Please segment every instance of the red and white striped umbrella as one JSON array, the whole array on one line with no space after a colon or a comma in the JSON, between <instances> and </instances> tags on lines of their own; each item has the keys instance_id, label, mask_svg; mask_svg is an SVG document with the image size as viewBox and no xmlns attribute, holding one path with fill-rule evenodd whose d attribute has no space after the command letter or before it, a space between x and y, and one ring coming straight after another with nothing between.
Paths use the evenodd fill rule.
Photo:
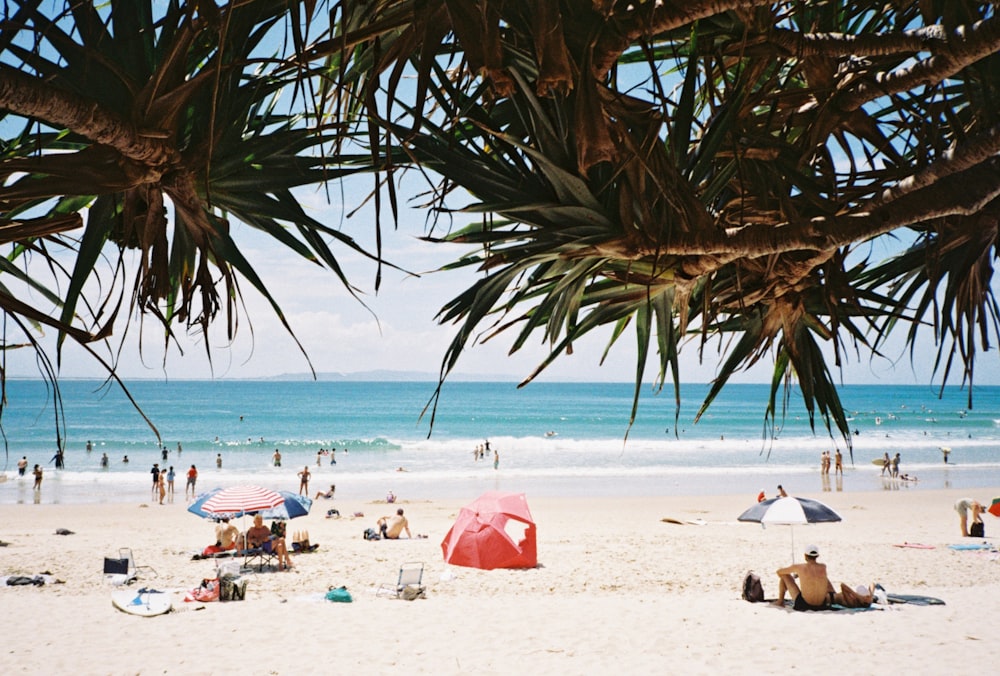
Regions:
<instances>
[{"instance_id":1,"label":"red and white striped umbrella","mask_svg":"<svg viewBox=\"0 0 1000 676\"><path fill-rule=\"evenodd\" d=\"M282 495L275 491L257 486L235 486L219 490L201 505L201 509L205 512L216 514L236 515L270 509L284 503L285 499Z\"/></svg>"}]
</instances>

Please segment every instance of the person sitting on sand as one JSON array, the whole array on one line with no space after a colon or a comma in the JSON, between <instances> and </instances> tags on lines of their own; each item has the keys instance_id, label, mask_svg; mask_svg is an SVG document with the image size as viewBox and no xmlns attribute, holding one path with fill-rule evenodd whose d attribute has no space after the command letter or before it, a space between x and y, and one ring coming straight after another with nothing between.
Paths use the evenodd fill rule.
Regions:
<instances>
[{"instance_id":1,"label":"person sitting on sand","mask_svg":"<svg viewBox=\"0 0 1000 676\"><path fill-rule=\"evenodd\" d=\"M253 520L253 526L247 530L246 536L247 548L252 549L261 548L266 552L275 554L278 558L279 570L292 568L288 551L283 537L274 536L271 529L263 524L263 517L258 513Z\"/></svg>"},{"instance_id":2,"label":"person sitting on sand","mask_svg":"<svg viewBox=\"0 0 1000 676\"><path fill-rule=\"evenodd\" d=\"M778 485L777 487L778 493L778 497L782 498L789 497L782 485Z\"/></svg>"},{"instance_id":3,"label":"person sitting on sand","mask_svg":"<svg viewBox=\"0 0 1000 676\"><path fill-rule=\"evenodd\" d=\"M224 517L216 527L216 543L203 549L202 556L208 557L221 552L236 549L236 544L239 537L239 532L237 528L229 522L229 518Z\"/></svg>"},{"instance_id":4,"label":"person sitting on sand","mask_svg":"<svg viewBox=\"0 0 1000 676\"><path fill-rule=\"evenodd\" d=\"M410 530L402 508L398 508L395 515L390 517L381 517L377 522L378 529L383 539L398 539L404 529L408 538L412 538Z\"/></svg>"},{"instance_id":5,"label":"person sitting on sand","mask_svg":"<svg viewBox=\"0 0 1000 676\"><path fill-rule=\"evenodd\" d=\"M772 603L778 606L783 606L786 593L790 594L793 600L793 607L795 611L825 610L836 601L833 587L827 576L827 565L816 562L819 555L818 548L814 545L808 545L804 551L805 563L795 564L776 570L779 580L778 598ZM798 584L794 577L798 576Z\"/></svg>"},{"instance_id":6,"label":"person sitting on sand","mask_svg":"<svg viewBox=\"0 0 1000 676\"><path fill-rule=\"evenodd\" d=\"M331 483L329 491L325 492L320 491L316 493L315 499L323 498L328 499L333 499L335 491L335 485Z\"/></svg>"}]
</instances>

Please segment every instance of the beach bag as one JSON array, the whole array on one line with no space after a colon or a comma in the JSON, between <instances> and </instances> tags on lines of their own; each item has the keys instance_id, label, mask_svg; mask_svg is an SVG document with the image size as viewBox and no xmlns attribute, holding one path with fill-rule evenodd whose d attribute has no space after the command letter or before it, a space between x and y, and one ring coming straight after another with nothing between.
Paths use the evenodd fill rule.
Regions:
<instances>
[{"instance_id":1,"label":"beach bag","mask_svg":"<svg viewBox=\"0 0 1000 676\"><path fill-rule=\"evenodd\" d=\"M970 536L973 537L981 538L985 537L984 532L984 522L976 522L971 524L970 529Z\"/></svg>"},{"instance_id":2,"label":"beach bag","mask_svg":"<svg viewBox=\"0 0 1000 676\"><path fill-rule=\"evenodd\" d=\"M426 598L424 587L416 585L406 585L400 593L400 598L410 601L420 598Z\"/></svg>"},{"instance_id":3,"label":"beach bag","mask_svg":"<svg viewBox=\"0 0 1000 676\"><path fill-rule=\"evenodd\" d=\"M759 576L752 571L748 571L743 579L742 588L742 598L747 601L752 603L763 602L765 598L763 587Z\"/></svg>"},{"instance_id":4,"label":"beach bag","mask_svg":"<svg viewBox=\"0 0 1000 676\"><path fill-rule=\"evenodd\" d=\"M352 597L348 590L343 586L329 589L325 596L326 600L336 602L349 603L353 601Z\"/></svg>"},{"instance_id":5,"label":"beach bag","mask_svg":"<svg viewBox=\"0 0 1000 676\"><path fill-rule=\"evenodd\" d=\"M220 582L218 578L203 579L200 586L192 592L192 596L194 600L204 602L218 601L220 593Z\"/></svg>"},{"instance_id":6,"label":"beach bag","mask_svg":"<svg viewBox=\"0 0 1000 676\"><path fill-rule=\"evenodd\" d=\"M373 528L367 528L364 532L363 536L365 540L380 540L381 538L380 533Z\"/></svg>"},{"instance_id":7,"label":"beach bag","mask_svg":"<svg viewBox=\"0 0 1000 676\"><path fill-rule=\"evenodd\" d=\"M237 577L226 577L220 579L219 588L219 600L224 602L233 601L243 601L245 596L247 581Z\"/></svg>"}]
</instances>

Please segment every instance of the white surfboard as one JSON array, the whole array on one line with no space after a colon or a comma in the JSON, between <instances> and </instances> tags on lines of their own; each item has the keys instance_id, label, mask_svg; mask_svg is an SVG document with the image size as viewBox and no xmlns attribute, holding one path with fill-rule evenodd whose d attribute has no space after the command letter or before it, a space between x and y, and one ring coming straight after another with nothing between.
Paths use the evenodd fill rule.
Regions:
<instances>
[{"instance_id":1,"label":"white surfboard","mask_svg":"<svg viewBox=\"0 0 1000 676\"><path fill-rule=\"evenodd\" d=\"M143 616L154 616L169 612L172 607L171 594L164 592L150 591L122 590L112 592L112 603L115 608L127 613Z\"/></svg>"}]
</instances>

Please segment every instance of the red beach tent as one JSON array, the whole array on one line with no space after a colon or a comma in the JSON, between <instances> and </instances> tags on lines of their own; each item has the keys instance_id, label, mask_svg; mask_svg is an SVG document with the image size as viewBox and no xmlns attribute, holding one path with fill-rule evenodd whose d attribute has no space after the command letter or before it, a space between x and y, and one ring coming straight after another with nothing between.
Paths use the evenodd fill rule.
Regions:
<instances>
[{"instance_id":1,"label":"red beach tent","mask_svg":"<svg viewBox=\"0 0 1000 676\"><path fill-rule=\"evenodd\" d=\"M536 528L524 494L491 491L483 494L473 502L461 509L455 523L446 535L441 545L445 561L451 564L488 570L499 568L532 568L537 566ZM518 541L507 531L508 526L516 530L523 528L523 534Z\"/></svg>"}]
</instances>

